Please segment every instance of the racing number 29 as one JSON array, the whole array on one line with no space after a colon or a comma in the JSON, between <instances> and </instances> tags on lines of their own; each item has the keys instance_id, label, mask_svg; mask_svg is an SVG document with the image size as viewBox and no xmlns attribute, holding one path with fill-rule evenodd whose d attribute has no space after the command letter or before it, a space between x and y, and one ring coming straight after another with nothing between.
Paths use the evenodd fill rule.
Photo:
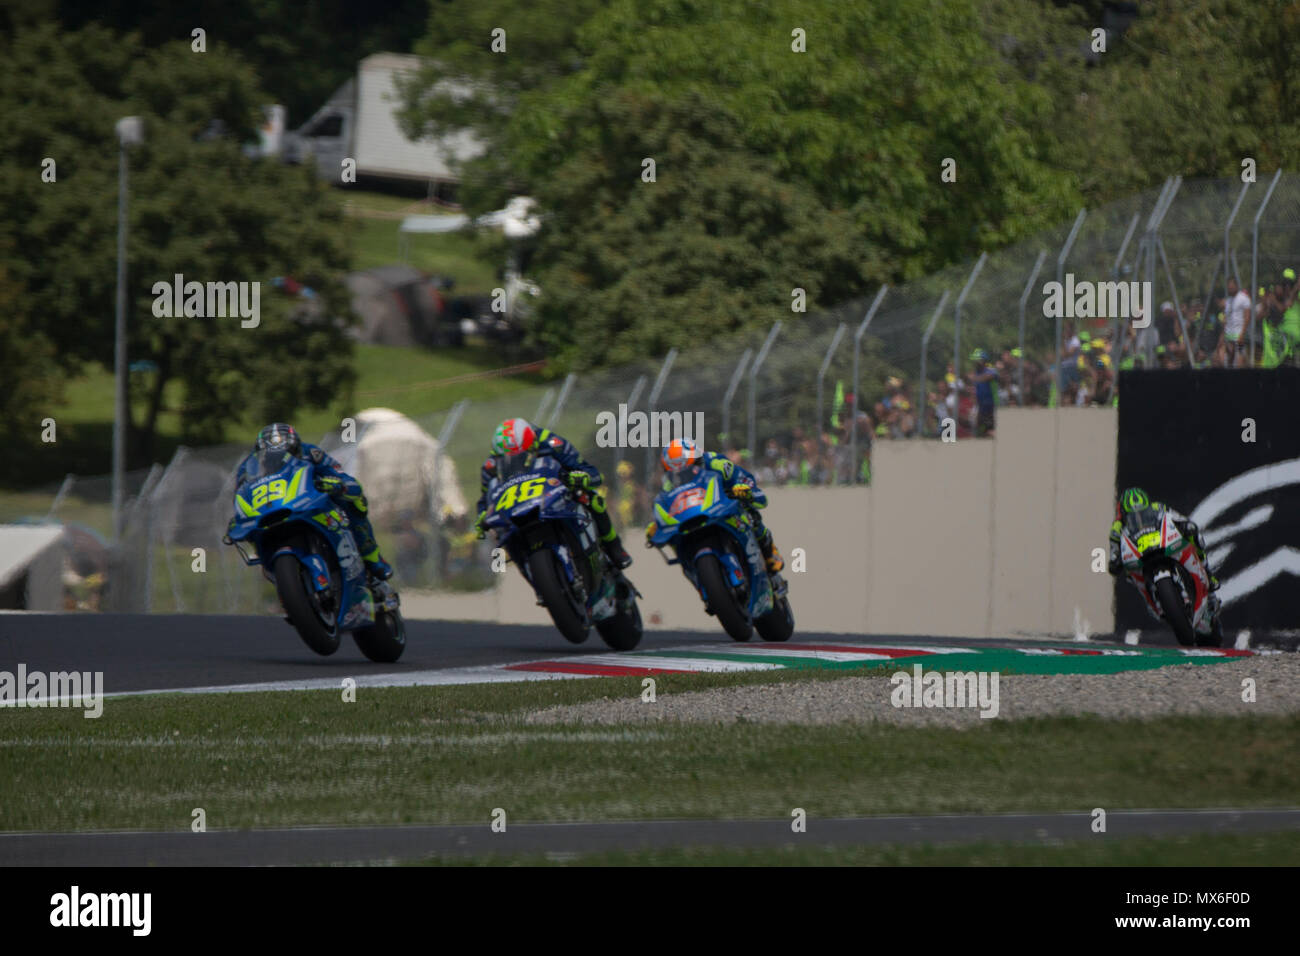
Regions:
<instances>
[{"instance_id":1,"label":"racing number 29","mask_svg":"<svg viewBox=\"0 0 1300 956\"><path fill-rule=\"evenodd\" d=\"M496 501L495 510L501 510L512 507L516 504L524 502L536 497L542 493L545 483L545 478L533 478L521 483L508 487Z\"/></svg>"},{"instance_id":2,"label":"racing number 29","mask_svg":"<svg viewBox=\"0 0 1300 956\"><path fill-rule=\"evenodd\" d=\"M269 501L282 499L286 496L288 485L284 479L276 479L268 483L255 488L252 494L251 502L253 508L259 509Z\"/></svg>"}]
</instances>

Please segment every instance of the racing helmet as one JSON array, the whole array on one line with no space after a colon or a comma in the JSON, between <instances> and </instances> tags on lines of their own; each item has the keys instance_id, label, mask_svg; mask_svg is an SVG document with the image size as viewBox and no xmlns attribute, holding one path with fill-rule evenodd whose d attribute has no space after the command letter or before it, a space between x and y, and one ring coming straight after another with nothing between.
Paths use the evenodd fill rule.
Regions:
<instances>
[{"instance_id":1,"label":"racing helmet","mask_svg":"<svg viewBox=\"0 0 1300 956\"><path fill-rule=\"evenodd\" d=\"M301 456L302 442L297 432L292 426L285 423L272 423L262 428L258 433L255 445L255 451L262 474L268 474L277 469L291 456Z\"/></svg>"},{"instance_id":2,"label":"racing helmet","mask_svg":"<svg viewBox=\"0 0 1300 956\"><path fill-rule=\"evenodd\" d=\"M663 450L661 454L661 465L666 472L676 473L688 467L699 463L702 455L699 445L694 439L688 438L672 440Z\"/></svg>"},{"instance_id":3,"label":"racing helmet","mask_svg":"<svg viewBox=\"0 0 1300 956\"><path fill-rule=\"evenodd\" d=\"M1150 498L1144 490L1138 487L1131 487L1124 490L1120 497L1120 510L1125 514L1130 514L1145 509L1150 506Z\"/></svg>"},{"instance_id":4,"label":"racing helmet","mask_svg":"<svg viewBox=\"0 0 1300 956\"><path fill-rule=\"evenodd\" d=\"M526 452L535 446L537 435L536 430L529 422L521 418L505 419L497 428L492 441L492 448L495 454L512 456Z\"/></svg>"}]
</instances>

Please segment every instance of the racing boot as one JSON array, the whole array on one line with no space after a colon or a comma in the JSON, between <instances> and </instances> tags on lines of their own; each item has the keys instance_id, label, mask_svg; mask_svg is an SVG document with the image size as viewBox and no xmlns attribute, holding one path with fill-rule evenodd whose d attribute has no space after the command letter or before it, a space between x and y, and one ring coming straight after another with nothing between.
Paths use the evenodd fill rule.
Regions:
<instances>
[{"instance_id":1,"label":"racing boot","mask_svg":"<svg viewBox=\"0 0 1300 956\"><path fill-rule=\"evenodd\" d=\"M367 583L376 602L387 610L396 611L400 605L400 599L396 591L389 581L393 573L392 567L378 555L378 548L364 559L367 575Z\"/></svg>"},{"instance_id":2,"label":"racing boot","mask_svg":"<svg viewBox=\"0 0 1300 956\"><path fill-rule=\"evenodd\" d=\"M632 562L632 558L624 548L617 533L612 539L602 542L603 550L611 562L617 569L622 570L630 566Z\"/></svg>"},{"instance_id":3,"label":"racing boot","mask_svg":"<svg viewBox=\"0 0 1300 956\"><path fill-rule=\"evenodd\" d=\"M602 548L613 565L620 570L627 568L632 562L632 558L625 550L606 510L603 496L596 492L591 498L589 507L595 520L596 530L600 538ZM581 472L570 472L570 476L581 476Z\"/></svg>"},{"instance_id":4,"label":"racing boot","mask_svg":"<svg viewBox=\"0 0 1300 956\"><path fill-rule=\"evenodd\" d=\"M393 568L379 555L378 548L362 557L369 579L376 581L386 581L393 576Z\"/></svg>"},{"instance_id":5,"label":"racing boot","mask_svg":"<svg viewBox=\"0 0 1300 956\"><path fill-rule=\"evenodd\" d=\"M764 528L764 534L759 542L760 548L766 563L769 574L775 574L784 569L784 561L779 551L775 546L773 536L770 529Z\"/></svg>"}]
</instances>

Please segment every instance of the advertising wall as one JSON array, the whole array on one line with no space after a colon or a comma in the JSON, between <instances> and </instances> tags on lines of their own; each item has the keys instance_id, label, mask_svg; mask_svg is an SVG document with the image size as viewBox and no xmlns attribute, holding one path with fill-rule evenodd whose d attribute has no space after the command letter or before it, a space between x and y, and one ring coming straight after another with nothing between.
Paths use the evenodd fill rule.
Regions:
<instances>
[{"instance_id":1,"label":"advertising wall","mask_svg":"<svg viewBox=\"0 0 1300 956\"><path fill-rule=\"evenodd\" d=\"M1136 484L1199 524L1221 584L1224 629L1292 629L1300 626L1300 549L1300 421L1300 369L1282 368L1270 370L1189 370L1121 373L1117 471L1117 489ZM1117 626L1124 629L1154 626L1133 589L1122 581L1116 592Z\"/></svg>"},{"instance_id":2,"label":"advertising wall","mask_svg":"<svg viewBox=\"0 0 1300 956\"><path fill-rule=\"evenodd\" d=\"M783 487L767 489L770 502L765 518L785 556L797 631L880 635L1039 636L1111 631L1112 579L1092 570L1092 550L1105 547L1113 506L1116 434L1114 409L1006 409L999 414L996 440L878 442L873 452L873 484L868 487ZM647 627L711 630L727 639L678 570L639 546L639 531L633 527L624 537L636 560L628 574L645 597L640 605ZM404 596L404 611L411 617L496 620L505 623L546 623L549 618L512 567L496 590L480 595Z\"/></svg>"}]
</instances>

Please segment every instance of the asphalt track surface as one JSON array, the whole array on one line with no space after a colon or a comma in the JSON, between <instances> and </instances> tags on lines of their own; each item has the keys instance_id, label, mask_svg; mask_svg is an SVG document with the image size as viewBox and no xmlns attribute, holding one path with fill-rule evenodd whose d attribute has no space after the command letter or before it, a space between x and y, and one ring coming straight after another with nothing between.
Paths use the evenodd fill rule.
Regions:
<instances>
[{"instance_id":1,"label":"asphalt track surface","mask_svg":"<svg viewBox=\"0 0 1300 956\"><path fill-rule=\"evenodd\" d=\"M887 843L996 841L1037 842L1091 837L1089 814L1056 813L885 817L810 821L807 834L792 834L789 821L645 821L556 824L510 824L506 833L493 833L488 826L320 827L208 832L0 833L0 866L247 865L293 865L510 854L570 854L687 846L774 847L811 844L849 846ZM0 614L0 670L85 671L103 671L105 693L162 690L498 665L609 651L595 634L583 645L568 644L550 627L438 621L408 621L408 647L402 661L388 666L367 662L347 637L337 653L324 659L308 650L288 623L271 616ZM1262 832L1300 829L1300 810L1228 810L1202 811L1118 811L1108 814L1108 836ZM854 642L1018 646L1034 642L947 637L798 633L792 643ZM683 649L720 640L722 632L647 631L638 650Z\"/></svg>"},{"instance_id":2,"label":"asphalt track surface","mask_svg":"<svg viewBox=\"0 0 1300 956\"><path fill-rule=\"evenodd\" d=\"M408 647L399 663L384 665L367 661L347 635L335 655L320 657L308 649L291 626L278 617L220 615L0 614L0 670L14 671L20 662L30 671L103 672L105 693L175 689L396 673L506 664L610 652L595 632L582 646L568 643L552 627L471 622L407 621ZM881 643L1015 646L1026 642L889 635L852 635L799 632L791 643L850 643L868 639ZM720 628L715 632L647 631L637 650L682 649L726 639Z\"/></svg>"},{"instance_id":3,"label":"asphalt track surface","mask_svg":"<svg viewBox=\"0 0 1300 956\"><path fill-rule=\"evenodd\" d=\"M1113 811L1107 814L1105 835L1093 833L1091 813L1071 813L869 817L848 819L808 819L806 833L792 833L790 821L638 821L595 823L509 824L503 833L494 833L487 824L466 825L335 828L321 827L231 831L40 834L0 834L0 866L191 866L300 865L534 854L569 854L662 849L687 845L762 848L997 841L1032 843L1200 833L1241 834L1300 830L1300 810L1207 810Z\"/></svg>"}]
</instances>

